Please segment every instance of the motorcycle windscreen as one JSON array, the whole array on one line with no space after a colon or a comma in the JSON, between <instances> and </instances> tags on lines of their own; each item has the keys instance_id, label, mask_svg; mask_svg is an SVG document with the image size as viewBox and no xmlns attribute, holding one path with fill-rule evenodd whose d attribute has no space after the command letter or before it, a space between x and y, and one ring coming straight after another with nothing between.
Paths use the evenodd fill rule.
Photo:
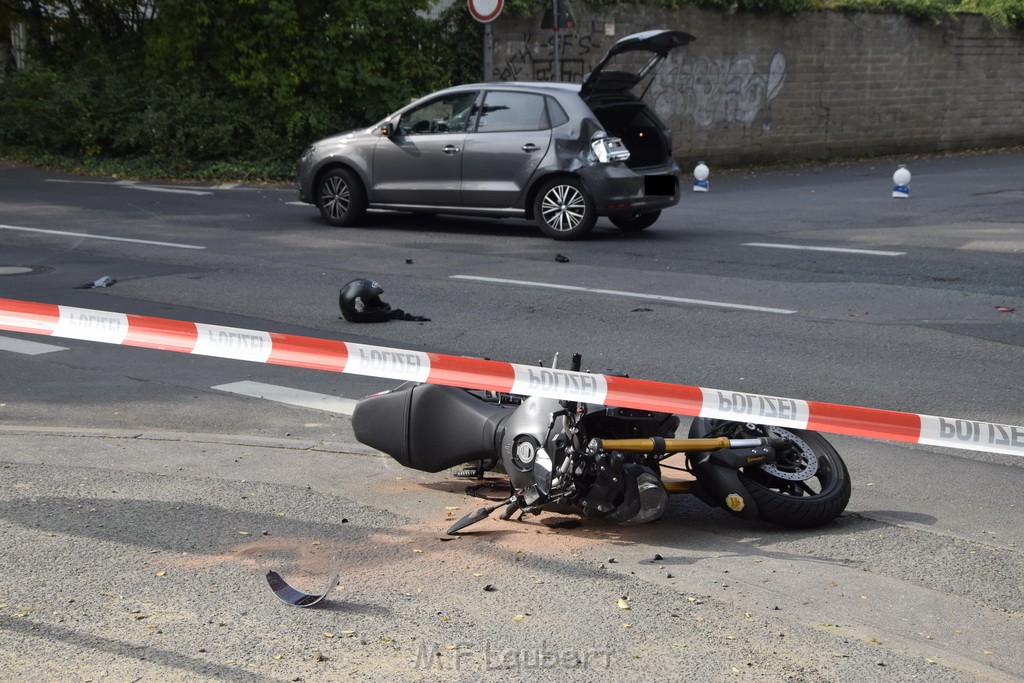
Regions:
<instances>
[{"instance_id":1,"label":"motorcycle windscreen","mask_svg":"<svg viewBox=\"0 0 1024 683\"><path fill-rule=\"evenodd\" d=\"M495 443L495 435L500 424L511 412L510 408L483 400L461 389L437 385L408 385L395 391L366 398L357 403L352 420L355 436L361 443L386 453L406 467L432 473L473 461L499 458Z\"/></svg>"}]
</instances>

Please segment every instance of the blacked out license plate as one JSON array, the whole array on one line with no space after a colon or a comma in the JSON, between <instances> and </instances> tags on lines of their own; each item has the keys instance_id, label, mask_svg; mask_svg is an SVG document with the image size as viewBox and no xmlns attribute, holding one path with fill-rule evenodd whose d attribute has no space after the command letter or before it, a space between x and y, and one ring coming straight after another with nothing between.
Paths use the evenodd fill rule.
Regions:
<instances>
[{"instance_id":1,"label":"blacked out license plate","mask_svg":"<svg viewBox=\"0 0 1024 683\"><path fill-rule=\"evenodd\" d=\"M645 195L650 196L671 196L675 194L676 190L676 179L674 175L645 175Z\"/></svg>"}]
</instances>

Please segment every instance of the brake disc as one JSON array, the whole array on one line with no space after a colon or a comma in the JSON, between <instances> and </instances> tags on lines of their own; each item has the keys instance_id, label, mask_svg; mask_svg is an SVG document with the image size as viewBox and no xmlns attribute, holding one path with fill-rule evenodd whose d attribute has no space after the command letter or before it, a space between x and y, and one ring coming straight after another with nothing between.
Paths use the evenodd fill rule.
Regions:
<instances>
[{"instance_id":1,"label":"brake disc","mask_svg":"<svg viewBox=\"0 0 1024 683\"><path fill-rule=\"evenodd\" d=\"M770 436L787 439L791 442L790 446L777 452L775 462L761 465L761 469L776 478L791 481L802 481L812 478L818 471L818 459L812 448L804 441L790 431L773 426L764 427Z\"/></svg>"}]
</instances>

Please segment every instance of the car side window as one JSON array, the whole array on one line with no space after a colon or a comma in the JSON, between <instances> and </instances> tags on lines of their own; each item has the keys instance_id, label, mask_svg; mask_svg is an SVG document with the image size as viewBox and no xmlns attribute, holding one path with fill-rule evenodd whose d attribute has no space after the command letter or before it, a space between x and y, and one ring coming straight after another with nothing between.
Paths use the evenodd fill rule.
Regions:
<instances>
[{"instance_id":1,"label":"car side window","mask_svg":"<svg viewBox=\"0 0 1024 683\"><path fill-rule=\"evenodd\" d=\"M487 93L480 112L477 127L477 132L537 131L549 128L544 96L527 93L500 91L493 91Z\"/></svg>"},{"instance_id":2,"label":"car side window","mask_svg":"<svg viewBox=\"0 0 1024 683\"><path fill-rule=\"evenodd\" d=\"M396 129L402 135L415 135L464 132L474 111L473 105L478 93L474 91L446 95L429 101L422 105L406 112L401 116Z\"/></svg>"}]
</instances>

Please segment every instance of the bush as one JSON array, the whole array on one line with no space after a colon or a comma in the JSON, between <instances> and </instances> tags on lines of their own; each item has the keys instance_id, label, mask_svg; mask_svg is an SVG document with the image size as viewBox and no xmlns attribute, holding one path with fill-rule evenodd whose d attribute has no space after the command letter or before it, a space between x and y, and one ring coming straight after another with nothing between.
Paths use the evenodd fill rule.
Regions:
<instances>
[{"instance_id":1,"label":"bush","mask_svg":"<svg viewBox=\"0 0 1024 683\"><path fill-rule=\"evenodd\" d=\"M992 24L1006 28L1024 29L1024 0L964 0L956 7L956 11L983 14Z\"/></svg>"},{"instance_id":2,"label":"bush","mask_svg":"<svg viewBox=\"0 0 1024 683\"><path fill-rule=\"evenodd\" d=\"M139 10L148 4L134 0L102 0L75 4L75 12L41 16L39 2L5 2L0 19L19 20L28 27L31 67L0 82L0 146L27 156L47 154L84 159L146 157L175 169L224 167L227 160L244 168L291 168L301 149L315 138L359 125L368 125L407 100L451 83L454 75L473 70L473 54L462 49L450 65L435 58L459 44L454 34L464 34L468 26L452 12L440 23L414 11L427 8L428 0L155 0L156 15ZM480 76L479 48L474 71Z\"/></svg>"}]
</instances>

